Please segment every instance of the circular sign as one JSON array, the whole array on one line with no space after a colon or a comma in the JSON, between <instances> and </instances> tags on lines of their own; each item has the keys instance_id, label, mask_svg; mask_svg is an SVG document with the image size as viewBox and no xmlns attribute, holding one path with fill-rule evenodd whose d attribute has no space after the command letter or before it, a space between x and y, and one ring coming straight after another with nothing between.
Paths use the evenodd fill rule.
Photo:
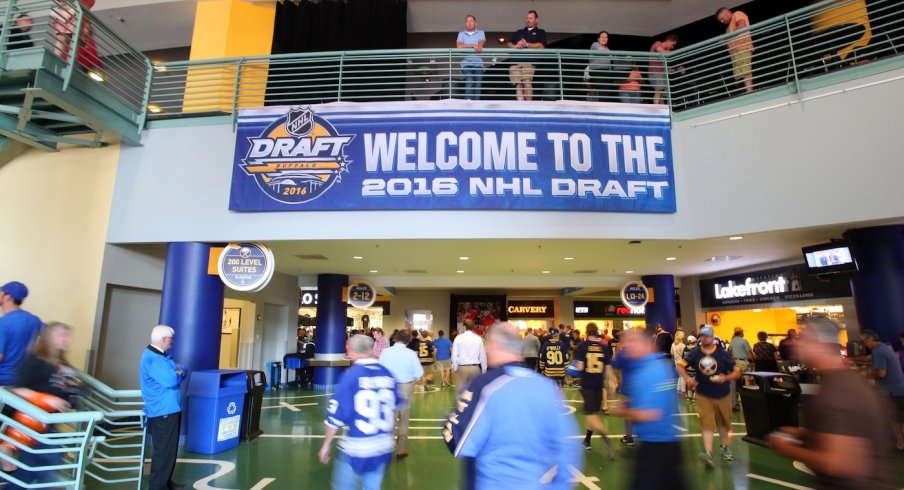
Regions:
<instances>
[{"instance_id":1,"label":"circular sign","mask_svg":"<svg viewBox=\"0 0 904 490\"><path fill-rule=\"evenodd\" d=\"M645 285L640 281L631 281L624 285L621 291L621 300L624 305L630 308L639 308L643 307L647 304L649 297L648 291Z\"/></svg>"},{"instance_id":2,"label":"circular sign","mask_svg":"<svg viewBox=\"0 0 904 490\"><path fill-rule=\"evenodd\" d=\"M219 276L226 286L237 291L256 292L264 288L269 282L273 275L275 262L272 252L265 246L259 243L230 243L221 253L217 263L217 268Z\"/></svg>"},{"instance_id":3,"label":"circular sign","mask_svg":"<svg viewBox=\"0 0 904 490\"><path fill-rule=\"evenodd\" d=\"M373 305L376 300L376 292L374 286L365 281L356 281L349 287L348 294L348 304L357 308L367 308Z\"/></svg>"}]
</instances>

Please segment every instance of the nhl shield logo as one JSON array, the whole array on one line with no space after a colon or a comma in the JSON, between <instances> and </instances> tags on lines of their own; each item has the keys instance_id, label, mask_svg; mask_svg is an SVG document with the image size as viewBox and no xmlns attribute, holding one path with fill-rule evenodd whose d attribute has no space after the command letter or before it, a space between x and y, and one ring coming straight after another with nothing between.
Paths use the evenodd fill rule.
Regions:
<instances>
[{"instance_id":1,"label":"nhl shield logo","mask_svg":"<svg viewBox=\"0 0 904 490\"><path fill-rule=\"evenodd\" d=\"M299 137L308 135L313 130L313 111L308 107L292 107L289 111L286 118L286 131L291 135Z\"/></svg>"}]
</instances>

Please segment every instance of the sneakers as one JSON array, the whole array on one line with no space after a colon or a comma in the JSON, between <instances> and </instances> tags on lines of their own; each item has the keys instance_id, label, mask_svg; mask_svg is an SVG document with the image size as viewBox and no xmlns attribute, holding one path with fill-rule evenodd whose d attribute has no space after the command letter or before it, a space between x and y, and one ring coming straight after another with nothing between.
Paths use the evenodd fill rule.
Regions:
<instances>
[{"instance_id":1,"label":"sneakers","mask_svg":"<svg viewBox=\"0 0 904 490\"><path fill-rule=\"evenodd\" d=\"M591 445L590 441L584 440L582 443L583 448L587 451L590 451L591 449Z\"/></svg>"},{"instance_id":2,"label":"sneakers","mask_svg":"<svg viewBox=\"0 0 904 490\"><path fill-rule=\"evenodd\" d=\"M729 461L729 462L733 460L733 456L728 446L720 446L720 450L721 456L725 461Z\"/></svg>"},{"instance_id":3,"label":"sneakers","mask_svg":"<svg viewBox=\"0 0 904 490\"><path fill-rule=\"evenodd\" d=\"M710 469L714 468L714 462L711 454L705 451L701 451L698 457L703 463L706 468Z\"/></svg>"},{"instance_id":4,"label":"sneakers","mask_svg":"<svg viewBox=\"0 0 904 490\"><path fill-rule=\"evenodd\" d=\"M635 443L634 442L633 436L630 436L626 435L621 438L620 441L622 443L629 447L634 447Z\"/></svg>"}]
</instances>

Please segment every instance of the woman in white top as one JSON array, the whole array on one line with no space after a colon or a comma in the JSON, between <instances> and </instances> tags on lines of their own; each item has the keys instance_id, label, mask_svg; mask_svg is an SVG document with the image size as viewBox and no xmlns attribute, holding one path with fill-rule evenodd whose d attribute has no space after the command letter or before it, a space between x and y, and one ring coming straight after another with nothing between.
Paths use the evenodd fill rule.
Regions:
<instances>
[{"instance_id":1,"label":"woman in white top","mask_svg":"<svg viewBox=\"0 0 904 490\"><path fill-rule=\"evenodd\" d=\"M673 360L677 366L679 362L683 360L685 350L687 346L684 342L685 334L682 330L676 331L671 349L671 353ZM680 375L678 378L677 391L683 395L686 393L686 385L684 380Z\"/></svg>"}]
</instances>

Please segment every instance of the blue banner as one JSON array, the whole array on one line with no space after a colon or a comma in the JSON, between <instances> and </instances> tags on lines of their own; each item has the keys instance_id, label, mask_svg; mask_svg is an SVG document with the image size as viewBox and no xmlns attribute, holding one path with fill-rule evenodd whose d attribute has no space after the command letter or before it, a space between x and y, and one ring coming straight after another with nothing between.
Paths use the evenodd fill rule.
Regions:
<instances>
[{"instance_id":1,"label":"blue banner","mask_svg":"<svg viewBox=\"0 0 904 490\"><path fill-rule=\"evenodd\" d=\"M342 103L297 107L274 107L241 110L238 122L229 210L251 212L279 211L380 210L534 210L674 213L676 209L669 115L666 108L652 105L540 102L479 103L464 101L444 101L424 103Z\"/></svg>"}]
</instances>

